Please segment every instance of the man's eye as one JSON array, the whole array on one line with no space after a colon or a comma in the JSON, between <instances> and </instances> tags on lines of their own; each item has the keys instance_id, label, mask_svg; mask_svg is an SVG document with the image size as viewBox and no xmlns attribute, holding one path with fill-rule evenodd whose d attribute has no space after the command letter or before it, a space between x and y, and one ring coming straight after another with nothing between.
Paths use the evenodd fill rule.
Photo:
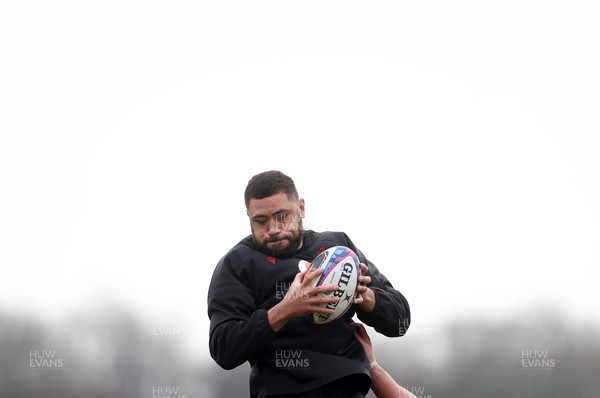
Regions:
<instances>
[{"instance_id":1,"label":"man's eye","mask_svg":"<svg viewBox=\"0 0 600 398\"><path fill-rule=\"evenodd\" d=\"M266 224L266 220L262 219L258 219L260 220L255 220L255 223L259 225L264 225Z\"/></svg>"},{"instance_id":2,"label":"man's eye","mask_svg":"<svg viewBox=\"0 0 600 398\"><path fill-rule=\"evenodd\" d=\"M279 222L288 222L290 218L290 214L278 214L276 217L276 221Z\"/></svg>"}]
</instances>

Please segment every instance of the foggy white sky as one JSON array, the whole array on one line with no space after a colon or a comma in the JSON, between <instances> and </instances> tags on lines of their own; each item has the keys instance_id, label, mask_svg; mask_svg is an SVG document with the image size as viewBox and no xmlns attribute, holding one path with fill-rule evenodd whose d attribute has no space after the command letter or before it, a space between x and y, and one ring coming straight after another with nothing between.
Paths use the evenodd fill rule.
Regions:
<instances>
[{"instance_id":1,"label":"foggy white sky","mask_svg":"<svg viewBox=\"0 0 600 398\"><path fill-rule=\"evenodd\" d=\"M264 1L175 2L115 1L3 2L0 6L0 267L0 310L54 318L108 299L122 304L149 318L172 317L207 337L206 292L213 268L224 252L249 232L242 196L246 181L257 172L277 168L291 175L307 203L306 228L321 230L343 230L410 300L414 321L431 326L447 319L509 317L521 308L537 304L556 306L581 319L590 317L600 299L594 272L600 263L600 151L599 3L578 0L566 2L520 1L492 2L298 2Z\"/></svg>"}]
</instances>

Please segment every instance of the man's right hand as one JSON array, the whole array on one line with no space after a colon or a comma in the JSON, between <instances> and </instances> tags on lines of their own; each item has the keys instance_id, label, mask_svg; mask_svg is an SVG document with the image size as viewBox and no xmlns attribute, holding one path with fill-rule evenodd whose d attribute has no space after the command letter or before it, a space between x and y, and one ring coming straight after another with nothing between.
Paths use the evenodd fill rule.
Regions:
<instances>
[{"instance_id":1,"label":"man's right hand","mask_svg":"<svg viewBox=\"0 0 600 398\"><path fill-rule=\"evenodd\" d=\"M319 304L331 303L339 301L338 297L331 296L323 297L316 297L319 293L336 291L339 287L336 285L327 285L316 287L311 287L311 282L318 277L324 272L324 268L320 268L313 272L310 272L311 268L307 270L299 273L296 276L283 300L268 311L268 320L271 327L275 332L280 331L287 322L292 318L301 317L317 312L328 314L333 314L334 310L321 307Z\"/></svg>"}]
</instances>

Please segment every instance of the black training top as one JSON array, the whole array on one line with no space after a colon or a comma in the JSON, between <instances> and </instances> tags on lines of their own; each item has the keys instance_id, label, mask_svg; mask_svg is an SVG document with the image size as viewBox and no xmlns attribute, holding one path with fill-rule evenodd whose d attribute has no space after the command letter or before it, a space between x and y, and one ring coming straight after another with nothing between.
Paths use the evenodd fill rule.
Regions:
<instances>
[{"instance_id":1,"label":"black training top","mask_svg":"<svg viewBox=\"0 0 600 398\"><path fill-rule=\"evenodd\" d=\"M365 395L370 386L369 363L363 348L354 335L354 328L348 325L354 314L363 322L386 336L395 337L404 334L410 323L409 305L403 295L393 287L385 276L356 248L347 235L341 232L327 232L319 233L307 230L304 235L302 248L291 258L272 258L268 253L262 252L254 245L252 236L248 236L231 249L220 261L214 271L208 294L208 313L210 320L210 338L209 345L211 356L223 369L232 369L248 361L252 367L250 378L250 392L252 397L262 398L268 395L300 393L314 389L346 376L354 375ZM305 261L310 262L323 250L336 245L346 246L353 250L368 267L372 282L368 287L376 294L376 308L370 313L363 312L357 305L353 305L342 318L323 325L317 325L310 322L309 317L292 319L277 333L272 330L268 322L267 311L279 302L284 297L296 274L305 268Z\"/></svg>"}]
</instances>

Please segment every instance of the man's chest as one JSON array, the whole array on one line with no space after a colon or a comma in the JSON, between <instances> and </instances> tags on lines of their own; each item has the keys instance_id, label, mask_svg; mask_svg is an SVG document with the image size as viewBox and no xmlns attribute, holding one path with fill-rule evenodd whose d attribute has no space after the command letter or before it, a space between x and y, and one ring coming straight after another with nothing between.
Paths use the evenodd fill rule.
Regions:
<instances>
[{"instance_id":1,"label":"man's chest","mask_svg":"<svg viewBox=\"0 0 600 398\"><path fill-rule=\"evenodd\" d=\"M268 309L274 306L284 298L291 286L297 274L307 269L310 264L320 253L326 249L325 245L315 241L314 243L306 247L294 257L282 259L269 256L265 254L260 254L255 257L253 264L253 284L252 289L255 293L256 304L260 308Z\"/></svg>"}]
</instances>

